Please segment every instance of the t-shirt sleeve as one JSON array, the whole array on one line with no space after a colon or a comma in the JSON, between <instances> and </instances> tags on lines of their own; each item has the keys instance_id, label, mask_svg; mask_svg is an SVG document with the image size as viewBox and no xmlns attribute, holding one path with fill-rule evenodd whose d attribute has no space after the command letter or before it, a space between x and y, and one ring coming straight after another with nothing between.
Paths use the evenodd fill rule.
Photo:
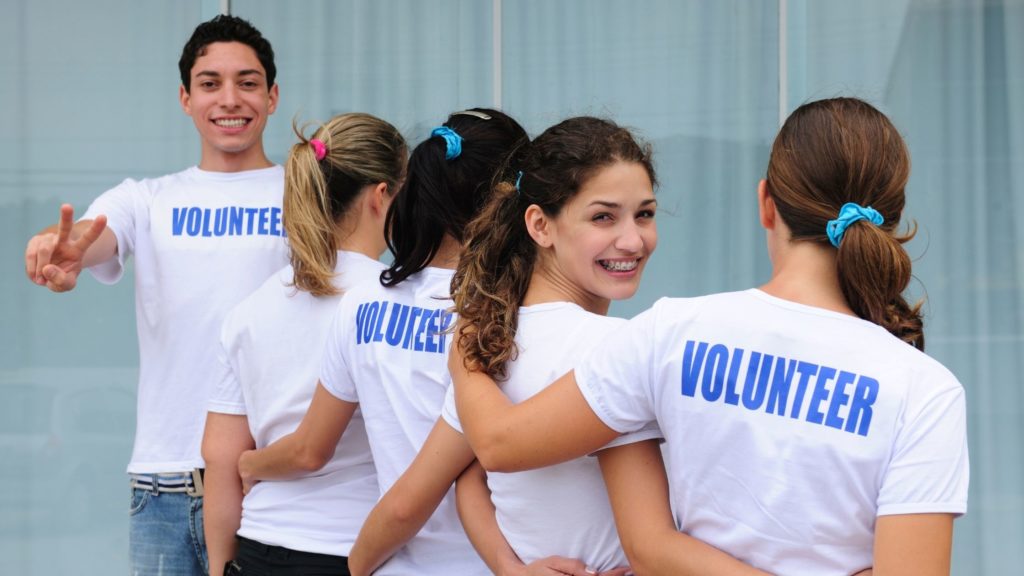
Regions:
<instances>
[{"instance_id":1,"label":"t-shirt sleeve","mask_svg":"<svg viewBox=\"0 0 1024 576\"><path fill-rule=\"evenodd\" d=\"M327 337L321 363L320 376L320 382L328 392L337 398L347 402L358 403L358 396L354 380L349 369L349 364L347 360L347 347L353 340L352 335L355 329L355 323L348 312L344 297L336 313Z\"/></svg>"},{"instance_id":2,"label":"t-shirt sleeve","mask_svg":"<svg viewBox=\"0 0 1024 576\"><path fill-rule=\"evenodd\" d=\"M664 436L656 421L652 421L639 430L629 433L621 435L604 446L596 452L606 449L654 439L664 441Z\"/></svg>"},{"instance_id":3,"label":"t-shirt sleeve","mask_svg":"<svg viewBox=\"0 0 1024 576\"><path fill-rule=\"evenodd\" d=\"M216 383L214 391L208 403L208 411L216 413L243 415L247 414L244 397L234 364L231 360L229 352L231 347L227 328L228 324L225 321L225 328L222 332L215 368L214 380Z\"/></svg>"},{"instance_id":4,"label":"t-shirt sleeve","mask_svg":"<svg viewBox=\"0 0 1024 576\"><path fill-rule=\"evenodd\" d=\"M458 432L463 433L460 420L457 411L454 393L454 387L449 383L445 396L444 402L442 408L441 415L445 422Z\"/></svg>"},{"instance_id":5,"label":"t-shirt sleeve","mask_svg":"<svg viewBox=\"0 0 1024 576\"><path fill-rule=\"evenodd\" d=\"M892 457L884 477L878 499L878 515L930 513L951 513L959 515L966 512L969 474L965 397L963 388L958 384L928 398L917 406L908 405L903 424L897 434Z\"/></svg>"},{"instance_id":6,"label":"t-shirt sleeve","mask_svg":"<svg viewBox=\"0 0 1024 576\"><path fill-rule=\"evenodd\" d=\"M141 200L140 195L144 193L135 181L128 179L117 186L105 192L93 201L82 217L83 220L91 220L101 215L107 216L107 227L115 235L117 243L117 253L116 257L88 268L91 274L101 283L110 284L116 283L123 275L125 263L129 255L133 253L137 220L136 203Z\"/></svg>"},{"instance_id":7,"label":"t-shirt sleeve","mask_svg":"<svg viewBox=\"0 0 1024 576\"><path fill-rule=\"evenodd\" d=\"M583 357L581 362L577 363L574 374L579 389L595 414L609 427L621 433L639 432L656 419L653 401L653 371L655 343L653 335L655 327L656 309L652 308L631 320L622 328L615 331Z\"/></svg>"}]
</instances>

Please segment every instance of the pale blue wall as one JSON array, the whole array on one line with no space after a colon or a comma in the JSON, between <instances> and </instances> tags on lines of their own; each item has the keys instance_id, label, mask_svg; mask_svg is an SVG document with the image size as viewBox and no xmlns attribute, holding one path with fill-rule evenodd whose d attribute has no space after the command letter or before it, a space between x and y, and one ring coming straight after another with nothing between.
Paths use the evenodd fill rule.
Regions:
<instances>
[{"instance_id":1,"label":"pale blue wall","mask_svg":"<svg viewBox=\"0 0 1024 576\"><path fill-rule=\"evenodd\" d=\"M281 102L267 129L267 151L279 162L292 141L291 119L322 120L340 111L363 110L391 120L416 142L453 109L500 102L534 134L569 114L603 114L632 127L654 144L661 183L660 243L639 295L612 312L629 316L661 297L743 288L765 280L769 271L753 199L779 119L781 87L786 111L806 100L842 94L868 98L890 114L909 142L914 162L907 212L922 228L909 250L916 259L914 295L928 295L928 351L957 372L968 391L973 478L969 514L956 523L954 574L1015 574L1024 556L1024 452L1020 374L1024 328L1024 229L1024 4L1018 0L786 0L779 2L672 0L504 0L501 4L501 94L494 94L493 4L484 0L303 0L233 0L232 12L252 20L275 45ZM72 202L80 212L99 193L123 179L171 172L197 162L195 129L178 105L177 57L193 27L219 9L217 0L175 2L15 0L0 8L0 243L5 272L0 278L0 517L0 574L125 573L128 486L123 472L130 450L137 351L130 279L110 288L86 278L72 294L57 296L33 287L23 276L22 255L28 236L55 221L59 202Z\"/></svg>"}]
</instances>

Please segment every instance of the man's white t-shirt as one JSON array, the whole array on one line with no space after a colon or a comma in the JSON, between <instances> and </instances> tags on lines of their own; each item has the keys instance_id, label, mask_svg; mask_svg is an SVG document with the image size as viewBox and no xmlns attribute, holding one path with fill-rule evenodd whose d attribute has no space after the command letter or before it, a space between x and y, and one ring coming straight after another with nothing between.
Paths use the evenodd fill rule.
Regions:
<instances>
[{"instance_id":1,"label":"man's white t-shirt","mask_svg":"<svg viewBox=\"0 0 1024 576\"><path fill-rule=\"evenodd\" d=\"M221 337L219 384L209 403L209 412L245 415L257 448L265 447L297 429L310 404L317 384L321 355L335 312L343 295L316 297L293 286L294 269L288 265L239 304L226 316ZM332 458L318 471L285 481L261 481L244 497L239 535L262 543L301 551L347 556L362 525L380 494L361 413L357 409L337 446ZM376 280L385 265L362 254L339 251L334 285L343 291L359 281Z\"/></svg>"},{"instance_id":2,"label":"man's white t-shirt","mask_svg":"<svg viewBox=\"0 0 1024 576\"><path fill-rule=\"evenodd\" d=\"M665 435L673 507L679 529L758 568L781 574L847 575L871 566L875 518L880 515L966 512L968 475L964 390L955 377L940 364L869 321L784 300L753 290L688 299L663 299L617 332L576 367L575 375L580 389L597 415L612 428L626 433L656 419Z\"/></svg>"},{"instance_id":3,"label":"man's white t-shirt","mask_svg":"<svg viewBox=\"0 0 1024 576\"><path fill-rule=\"evenodd\" d=\"M99 282L114 283L121 278L127 258L134 256L136 315L140 361L136 436L128 473L184 472L203 465L200 451L207 401L216 383L210 376L216 371L218 339L224 314L289 261L281 218L283 168L275 167L232 173L208 172L195 167L157 179L128 180L98 197L84 215L85 220L106 214L109 228L117 238L117 257L89 269Z\"/></svg>"},{"instance_id":4,"label":"man's white t-shirt","mask_svg":"<svg viewBox=\"0 0 1024 576\"><path fill-rule=\"evenodd\" d=\"M578 559L597 572L629 565L618 538L606 487L596 458L588 456L540 469L511 473L488 472L487 478L498 524L508 543L525 564L554 555ZM517 329L515 337L518 353L514 361L508 363L508 378L500 384L503 392L515 403L522 402L544 389L548 384L573 369L580 356L605 340L612 332L623 328L626 320L593 314L570 302L553 302L519 308ZM462 428L455 407L453 390L449 388L442 415L451 426L461 432ZM662 437L655 425L618 439L608 446Z\"/></svg>"},{"instance_id":5,"label":"man's white t-shirt","mask_svg":"<svg viewBox=\"0 0 1024 576\"><path fill-rule=\"evenodd\" d=\"M376 281L363 283L353 287L342 301L327 340L319 379L326 389L341 400L360 403L377 471L381 494L385 493L412 462L439 417L450 378L447 368L447 354L452 336L445 332L453 323L449 293L453 270L426 268L392 288L386 288ZM453 491L451 490L421 530L376 572L377 576L420 574L457 574L461 575L490 574L468 541L456 512Z\"/></svg>"}]
</instances>

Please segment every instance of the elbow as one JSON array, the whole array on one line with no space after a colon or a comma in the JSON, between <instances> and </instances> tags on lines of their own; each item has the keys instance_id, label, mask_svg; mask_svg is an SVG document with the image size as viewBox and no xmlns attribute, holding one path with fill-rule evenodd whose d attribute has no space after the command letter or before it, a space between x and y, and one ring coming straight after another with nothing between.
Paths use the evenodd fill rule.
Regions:
<instances>
[{"instance_id":1,"label":"elbow","mask_svg":"<svg viewBox=\"0 0 1024 576\"><path fill-rule=\"evenodd\" d=\"M398 526L407 526L417 524L423 515L422 504L411 499L399 496L391 499L385 511L389 525Z\"/></svg>"},{"instance_id":2,"label":"elbow","mask_svg":"<svg viewBox=\"0 0 1024 576\"><path fill-rule=\"evenodd\" d=\"M513 472L518 471L508 462L503 458L500 452L496 453L483 450L476 454L481 466L488 472Z\"/></svg>"},{"instance_id":3,"label":"elbow","mask_svg":"<svg viewBox=\"0 0 1024 576\"><path fill-rule=\"evenodd\" d=\"M317 471L321 469L333 458L334 452L333 446L329 449L323 449L311 446L303 446L295 452L294 462L296 467L301 471L309 473Z\"/></svg>"},{"instance_id":4,"label":"elbow","mask_svg":"<svg viewBox=\"0 0 1024 576\"><path fill-rule=\"evenodd\" d=\"M505 441L499 436L493 436L476 445L472 446L477 459L482 467L488 472L501 472L505 473L523 471L529 469L513 458L510 442Z\"/></svg>"},{"instance_id":5,"label":"elbow","mask_svg":"<svg viewBox=\"0 0 1024 576\"><path fill-rule=\"evenodd\" d=\"M621 543L630 567L631 572L638 575L652 574L656 573L653 568L657 562L650 555L649 550L645 550L643 546L633 541L622 540Z\"/></svg>"}]
</instances>

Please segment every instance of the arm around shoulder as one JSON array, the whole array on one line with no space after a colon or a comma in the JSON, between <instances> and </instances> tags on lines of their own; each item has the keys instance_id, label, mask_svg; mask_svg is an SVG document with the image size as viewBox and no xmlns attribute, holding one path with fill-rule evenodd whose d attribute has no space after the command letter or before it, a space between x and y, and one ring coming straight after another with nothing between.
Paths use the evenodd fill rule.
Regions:
<instances>
[{"instance_id":1,"label":"arm around shoulder","mask_svg":"<svg viewBox=\"0 0 1024 576\"><path fill-rule=\"evenodd\" d=\"M501 391L493 379L483 373L466 369L457 346L453 346L449 358L449 368L455 388L456 404L465 435L482 466L489 471L512 472L538 468L570 460L590 453L617 437L619 433L605 425L591 408L577 386L573 373L567 374L521 404L513 404Z\"/></svg>"}]
</instances>

